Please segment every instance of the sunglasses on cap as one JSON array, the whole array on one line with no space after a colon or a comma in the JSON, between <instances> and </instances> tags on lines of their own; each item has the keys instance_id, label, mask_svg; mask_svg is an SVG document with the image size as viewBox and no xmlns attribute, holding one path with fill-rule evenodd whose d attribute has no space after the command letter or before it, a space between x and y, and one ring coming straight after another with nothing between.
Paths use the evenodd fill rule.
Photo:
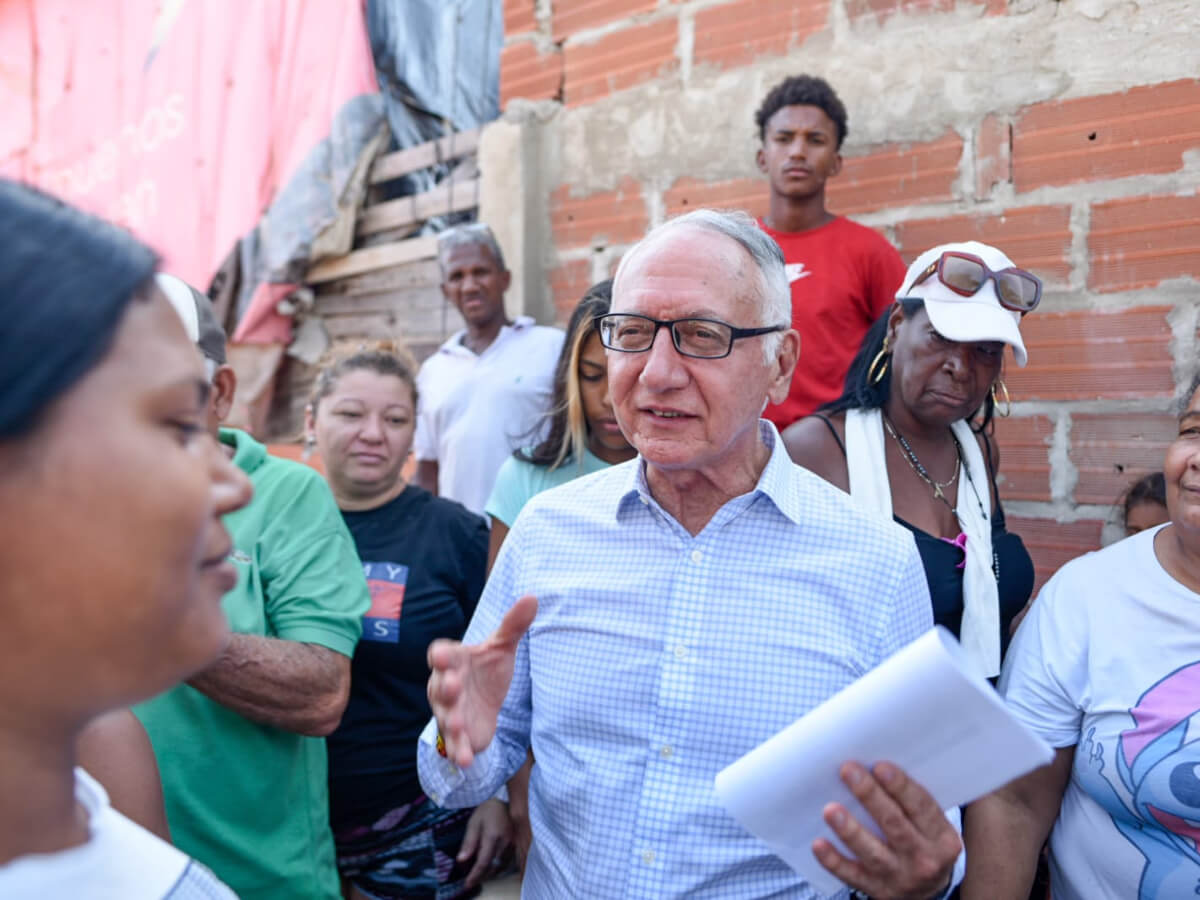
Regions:
<instances>
[{"instance_id":1,"label":"sunglasses on cap","mask_svg":"<svg viewBox=\"0 0 1200 900\"><path fill-rule=\"evenodd\" d=\"M959 295L969 297L980 291L990 278L995 282L996 292L1001 306L1024 315L1032 311L1039 303L1042 291L1042 283L1039 278L1027 271L1015 267L1011 267L996 271L989 268L981 258L972 254L955 251L944 251L940 257L915 279L910 289L914 288L936 273L942 284Z\"/></svg>"}]
</instances>

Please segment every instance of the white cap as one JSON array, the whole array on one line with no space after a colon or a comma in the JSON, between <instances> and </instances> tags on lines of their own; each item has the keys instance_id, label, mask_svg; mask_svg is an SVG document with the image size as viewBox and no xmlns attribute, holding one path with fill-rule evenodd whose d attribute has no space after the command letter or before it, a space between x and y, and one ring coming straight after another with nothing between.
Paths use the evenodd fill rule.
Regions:
<instances>
[{"instance_id":1,"label":"white cap","mask_svg":"<svg viewBox=\"0 0 1200 900\"><path fill-rule=\"evenodd\" d=\"M177 312L190 339L196 344L205 358L222 365L226 363L226 338L223 330L217 321L211 303L206 296L176 276L161 271L154 275L156 284Z\"/></svg>"},{"instance_id":2,"label":"white cap","mask_svg":"<svg viewBox=\"0 0 1200 900\"><path fill-rule=\"evenodd\" d=\"M979 242L969 241L939 245L921 254L909 267L900 289L895 296L898 301L912 296L922 299L931 324L945 338L959 342L999 341L1011 345L1017 365L1023 368L1027 362L1027 353L1019 329L1020 313L1003 307L999 301L994 280L989 279L979 291L967 298L953 291L942 283L935 273L914 288L911 284L945 252L954 251L976 255L993 271L1014 267L1014 263L1000 250Z\"/></svg>"}]
</instances>

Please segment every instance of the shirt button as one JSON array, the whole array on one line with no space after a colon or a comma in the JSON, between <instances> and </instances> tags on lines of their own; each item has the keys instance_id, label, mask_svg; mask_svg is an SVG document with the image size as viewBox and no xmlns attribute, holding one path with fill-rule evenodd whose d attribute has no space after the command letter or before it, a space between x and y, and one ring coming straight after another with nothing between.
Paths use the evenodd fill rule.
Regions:
<instances>
[{"instance_id":1,"label":"shirt button","mask_svg":"<svg viewBox=\"0 0 1200 900\"><path fill-rule=\"evenodd\" d=\"M644 496L639 495L639 499L641 503L645 506L649 506L649 500Z\"/></svg>"},{"instance_id":2,"label":"shirt button","mask_svg":"<svg viewBox=\"0 0 1200 900\"><path fill-rule=\"evenodd\" d=\"M654 851L650 850L645 850L642 855L642 861L647 865L652 865L656 859Z\"/></svg>"},{"instance_id":3,"label":"shirt button","mask_svg":"<svg viewBox=\"0 0 1200 900\"><path fill-rule=\"evenodd\" d=\"M674 647L674 654L677 659L682 660L688 656L688 648L681 644Z\"/></svg>"},{"instance_id":4,"label":"shirt button","mask_svg":"<svg viewBox=\"0 0 1200 900\"><path fill-rule=\"evenodd\" d=\"M663 759L668 759L672 756L673 752L671 745L663 745L660 750L660 754Z\"/></svg>"},{"instance_id":5,"label":"shirt button","mask_svg":"<svg viewBox=\"0 0 1200 900\"><path fill-rule=\"evenodd\" d=\"M702 560L702 553L698 550L693 550L691 554L691 559L693 563L699 564Z\"/></svg>"}]
</instances>

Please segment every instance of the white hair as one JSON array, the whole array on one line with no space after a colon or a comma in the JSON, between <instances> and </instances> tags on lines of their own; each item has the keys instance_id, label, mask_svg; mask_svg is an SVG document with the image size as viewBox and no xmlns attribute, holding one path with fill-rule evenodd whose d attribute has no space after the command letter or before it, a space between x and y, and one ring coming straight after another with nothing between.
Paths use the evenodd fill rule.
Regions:
<instances>
[{"instance_id":1,"label":"white hair","mask_svg":"<svg viewBox=\"0 0 1200 900\"><path fill-rule=\"evenodd\" d=\"M444 277L446 269L446 259L453 249L460 246L482 246L487 248L499 270L506 271L506 266L502 250L490 227L484 223L471 223L453 227L438 234L438 261Z\"/></svg>"},{"instance_id":2,"label":"white hair","mask_svg":"<svg viewBox=\"0 0 1200 900\"><path fill-rule=\"evenodd\" d=\"M758 324L763 326L780 325L791 328L791 295L782 252L777 243L758 226L754 219L744 212L698 209L669 220L654 228L623 256L614 277L614 290L631 260L653 242L670 232L682 228L695 228L717 233L734 240L752 258L758 273L760 318ZM763 335L764 362L771 363L782 345L784 331Z\"/></svg>"}]
</instances>

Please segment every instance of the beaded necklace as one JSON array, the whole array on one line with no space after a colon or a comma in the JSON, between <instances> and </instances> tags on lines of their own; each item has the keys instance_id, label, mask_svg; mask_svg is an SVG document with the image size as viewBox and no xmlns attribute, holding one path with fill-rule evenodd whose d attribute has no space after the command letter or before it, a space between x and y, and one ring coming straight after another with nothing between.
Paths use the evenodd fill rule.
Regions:
<instances>
[{"instance_id":1,"label":"beaded necklace","mask_svg":"<svg viewBox=\"0 0 1200 900\"><path fill-rule=\"evenodd\" d=\"M895 428L888 417L881 411L881 417L887 431L900 447L906 461L915 473L932 488L935 499L939 500L957 515L955 508L945 495L944 489L950 487L956 480L960 470L966 471L967 480L978 505L983 518L986 522L988 518L969 469L964 463L962 449L956 436L951 431L951 437L955 445L957 465L951 478L944 482L935 481L921 462L909 443Z\"/></svg>"}]
</instances>

